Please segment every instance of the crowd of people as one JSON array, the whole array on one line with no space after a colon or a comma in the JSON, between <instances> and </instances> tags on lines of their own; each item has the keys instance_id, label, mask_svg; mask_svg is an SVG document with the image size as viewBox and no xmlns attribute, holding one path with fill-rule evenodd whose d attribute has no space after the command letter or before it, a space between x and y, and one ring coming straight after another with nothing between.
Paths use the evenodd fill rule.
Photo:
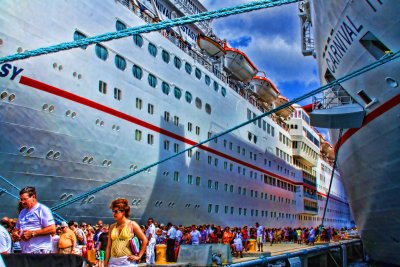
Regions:
<instances>
[{"instance_id":1,"label":"crowd of people","mask_svg":"<svg viewBox=\"0 0 400 267\"><path fill-rule=\"evenodd\" d=\"M213 225L195 225L187 226L158 223L151 218L147 219L147 225L139 225L134 221L129 219L130 215L130 207L127 199L117 198L109 205L115 221L112 225L104 224L100 219L95 226L85 222L78 223L74 221L62 222L57 225L49 208L37 201L37 194L34 187L26 187L20 191L20 204L18 220L5 217L1 220L0 233L0 253L37 253L80 254L87 258L90 262L100 267L128 266L132 267L142 260L150 265L155 263L155 244L165 244L167 261L175 262L181 245L196 245L218 243L229 245L234 256L243 258L243 252L250 249L250 239L256 240L256 246L258 251L262 252L264 244L269 243L271 247L274 243L291 242L301 244L314 245L316 238L328 242L332 239L344 238L339 234L343 232L333 228L266 228L256 222L254 226L232 227L224 227ZM133 249L132 236L136 236L140 245L137 249Z\"/></svg>"}]
</instances>

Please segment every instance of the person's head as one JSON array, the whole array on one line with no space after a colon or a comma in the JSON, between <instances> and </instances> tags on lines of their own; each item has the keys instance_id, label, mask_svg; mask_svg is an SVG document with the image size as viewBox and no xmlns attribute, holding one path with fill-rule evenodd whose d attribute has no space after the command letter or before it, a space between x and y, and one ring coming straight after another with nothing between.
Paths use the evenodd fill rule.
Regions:
<instances>
[{"instance_id":1,"label":"person's head","mask_svg":"<svg viewBox=\"0 0 400 267\"><path fill-rule=\"evenodd\" d=\"M109 225L108 224L104 224L102 228L102 232L107 233L109 229Z\"/></svg>"},{"instance_id":2,"label":"person's head","mask_svg":"<svg viewBox=\"0 0 400 267\"><path fill-rule=\"evenodd\" d=\"M68 225L71 230L75 230L75 222L71 220L71 221L68 222Z\"/></svg>"},{"instance_id":3,"label":"person's head","mask_svg":"<svg viewBox=\"0 0 400 267\"><path fill-rule=\"evenodd\" d=\"M100 230L103 226L103 221L102 220L98 220L97 224L96 224L99 228Z\"/></svg>"},{"instance_id":4,"label":"person's head","mask_svg":"<svg viewBox=\"0 0 400 267\"><path fill-rule=\"evenodd\" d=\"M27 186L29 187L23 187L25 188L21 189L19 194L20 196L20 203L23 208L30 209L37 204L37 198L36 200L37 195L36 193L36 189L33 187Z\"/></svg>"},{"instance_id":5,"label":"person's head","mask_svg":"<svg viewBox=\"0 0 400 267\"><path fill-rule=\"evenodd\" d=\"M1 220L1 225L5 227L6 228L8 228L10 224L9 221L10 223L10 219L7 217L3 217Z\"/></svg>"},{"instance_id":6,"label":"person's head","mask_svg":"<svg viewBox=\"0 0 400 267\"><path fill-rule=\"evenodd\" d=\"M87 223L83 222L81 224L81 228L84 230L88 229L87 228Z\"/></svg>"},{"instance_id":7,"label":"person's head","mask_svg":"<svg viewBox=\"0 0 400 267\"><path fill-rule=\"evenodd\" d=\"M167 229L170 229L172 227L172 223L170 222L168 222L166 226Z\"/></svg>"},{"instance_id":8,"label":"person's head","mask_svg":"<svg viewBox=\"0 0 400 267\"><path fill-rule=\"evenodd\" d=\"M148 225L150 226L153 222L153 218L149 218L148 221Z\"/></svg>"},{"instance_id":9,"label":"person's head","mask_svg":"<svg viewBox=\"0 0 400 267\"><path fill-rule=\"evenodd\" d=\"M191 227L192 231L195 231L196 229L196 225L192 225Z\"/></svg>"},{"instance_id":10,"label":"person's head","mask_svg":"<svg viewBox=\"0 0 400 267\"><path fill-rule=\"evenodd\" d=\"M66 233L68 230L68 224L64 221L60 223L62 224L60 226L62 233Z\"/></svg>"},{"instance_id":11,"label":"person's head","mask_svg":"<svg viewBox=\"0 0 400 267\"><path fill-rule=\"evenodd\" d=\"M110 205L110 208L112 211L114 219L118 220L123 218L124 217L129 218L130 216L130 208L128 200L123 198L120 198L113 200Z\"/></svg>"},{"instance_id":12,"label":"person's head","mask_svg":"<svg viewBox=\"0 0 400 267\"><path fill-rule=\"evenodd\" d=\"M255 224L256 227L259 227L259 223L257 221Z\"/></svg>"}]
</instances>

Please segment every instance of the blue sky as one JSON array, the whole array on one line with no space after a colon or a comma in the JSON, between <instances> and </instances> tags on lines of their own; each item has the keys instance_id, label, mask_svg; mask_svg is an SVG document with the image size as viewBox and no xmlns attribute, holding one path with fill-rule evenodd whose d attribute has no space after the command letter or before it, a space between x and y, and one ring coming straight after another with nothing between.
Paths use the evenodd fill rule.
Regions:
<instances>
[{"instance_id":1,"label":"blue sky","mask_svg":"<svg viewBox=\"0 0 400 267\"><path fill-rule=\"evenodd\" d=\"M289 5L260 10L218 19L214 20L211 24L216 35L222 39L227 39L229 45L239 49L246 53L256 66L260 70L264 71L269 79L271 79L285 97L292 99L320 86L315 59L312 57L304 57L301 53L300 23L297 4L289 4ZM199 0L208 10L212 10L242 4L251 1L239 0L232 0L228 1L216 0ZM301 102L301 104L311 103L311 100Z\"/></svg>"}]
</instances>

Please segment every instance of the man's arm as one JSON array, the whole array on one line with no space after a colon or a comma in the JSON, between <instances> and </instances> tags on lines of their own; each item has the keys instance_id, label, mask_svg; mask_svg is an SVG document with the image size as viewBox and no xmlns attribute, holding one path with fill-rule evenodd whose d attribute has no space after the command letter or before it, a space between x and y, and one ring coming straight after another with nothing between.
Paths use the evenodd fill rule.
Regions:
<instances>
[{"instance_id":1,"label":"man's arm","mask_svg":"<svg viewBox=\"0 0 400 267\"><path fill-rule=\"evenodd\" d=\"M25 230L23 233L23 239L28 240L36 236L47 235L51 235L56 233L56 229L55 224L53 224L37 230Z\"/></svg>"}]
</instances>

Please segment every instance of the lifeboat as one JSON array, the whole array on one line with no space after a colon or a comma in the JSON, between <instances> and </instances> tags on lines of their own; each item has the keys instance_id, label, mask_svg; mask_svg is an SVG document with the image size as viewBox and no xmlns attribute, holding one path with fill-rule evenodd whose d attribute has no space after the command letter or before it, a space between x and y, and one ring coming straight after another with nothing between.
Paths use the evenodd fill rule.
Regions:
<instances>
[{"instance_id":1,"label":"lifeboat","mask_svg":"<svg viewBox=\"0 0 400 267\"><path fill-rule=\"evenodd\" d=\"M279 90L276 87L270 80L265 77L261 76L254 76L251 81L250 83L253 90L261 99L263 101L267 103L267 104L271 104L273 103L275 99L277 99L280 94Z\"/></svg>"},{"instance_id":2,"label":"lifeboat","mask_svg":"<svg viewBox=\"0 0 400 267\"><path fill-rule=\"evenodd\" d=\"M224 49L218 42L211 38L202 34L198 34L197 39L197 45L209 55L209 56L218 58L226 54L225 50Z\"/></svg>"},{"instance_id":3,"label":"lifeboat","mask_svg":"<svg viewBox=\"0 0 400 267\"><path fill-rule=\"evenodd\" d=\"M291 106L289 106L276 112L277 115L286 118L287 118L296 110ZM287 98L280 95L274 102L276 107L278 107L290 101Z\"/></svg>"},{"instance_id":4,"label":"lifeboat","mask_svg":"<svg viewBox=\"0 0 400 267\"><path fill-rule=\"evenodd\" d=\"M252 77L256 75L258 71L254 64L250 60L245 53L237 49L230 48L225 45L224 49L226 53L225 58L225 67L234 77L243 82L249 82L252 78Z\"/></svg>"}]
</instances>

